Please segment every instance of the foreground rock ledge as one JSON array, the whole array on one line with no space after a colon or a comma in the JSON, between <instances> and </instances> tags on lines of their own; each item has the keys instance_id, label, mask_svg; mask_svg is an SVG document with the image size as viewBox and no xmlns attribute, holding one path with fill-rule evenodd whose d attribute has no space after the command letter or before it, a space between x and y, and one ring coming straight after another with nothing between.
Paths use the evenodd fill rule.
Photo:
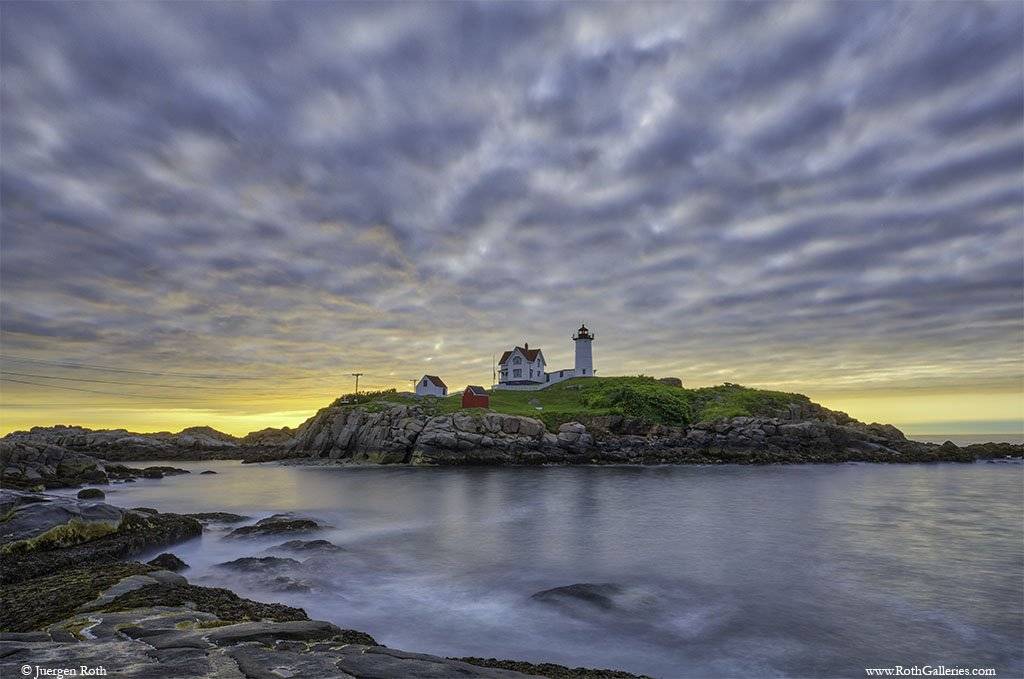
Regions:
<instances>
[{"instance_id":1,"label":"foreground rock ledge","mask_svg":"<svg viewBox=\"0 0 1024 679\"><path fill-rule=\"evenodd\" d=\"M185 578L165 568L182 564L168 554L150 564L119 561L125 557L160 544L173 544L200 534L202 527L197 519L145 509L127 510L95 501L5 490L0 492L0 566L4 570L0 593L0 676L20 676L24 664L52 669L103 667L109 676L144 677L225 677L241 679L292 677L380 678L385 679L460 677L502 678L540 676L561 679L615 679L634 676L620 672L490 659L452 659L385 648L364 632L343 629L328 622L309 620L305 610L284 605L247 600L226 589L191 585ZM226 565L273 564L284 559L277 557L238 560ZM325 541L291 541L283 547L332 546ZM274 516L263 524L294 521L292 516Z\"/></svg>"},{"instance_id":2,"label":"foreground rock ledge","mask_svg":"<svg viewBox=\"0 0 1024 679\"><path fill-rule=\"evenodd\" d=\"M215 600L227 590L195 587L167 571L156 570L122 578L105 589L96 598L77 607L74 614L34 631L0 633L0 676L17 676L23 664L55 668L101 666L112 676L149 677L230 677L235 678L307 676L316 677L401 679L455 677L505 679L534 676L556 679L626 679L636 676L624 672L492 659L440 657L385 648L365 633L342 629L328 622L308 620L300 610L282 607L281 615L294 614L298 619L237 621L222 618L259 613L259 607L275 606L238 599L236 608Z\"/></svg>"}]
</instances>

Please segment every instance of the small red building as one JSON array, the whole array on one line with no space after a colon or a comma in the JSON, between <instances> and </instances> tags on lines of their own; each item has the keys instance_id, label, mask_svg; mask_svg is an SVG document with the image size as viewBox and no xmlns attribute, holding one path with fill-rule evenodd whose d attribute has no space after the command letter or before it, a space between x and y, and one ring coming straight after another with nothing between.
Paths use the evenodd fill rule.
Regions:
<instances>
[{"instance_id":1,"label":"small red building","mask_svg":"<svg viewBox=\"0 0 1024 679\"><path fill-rule=\"evenodd\" d=\"M465 388L462 397L462 408L473 408L475 407L484 408L489 408L489 396L483 387L470 385Z\"/></svg>"}]
</instances>

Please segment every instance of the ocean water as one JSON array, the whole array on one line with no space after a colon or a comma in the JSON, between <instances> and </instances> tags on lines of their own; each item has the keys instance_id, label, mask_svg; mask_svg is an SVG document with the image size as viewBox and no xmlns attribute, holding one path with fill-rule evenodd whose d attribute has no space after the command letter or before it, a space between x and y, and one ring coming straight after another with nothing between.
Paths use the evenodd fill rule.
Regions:
<instances>
[{"instance_id":1,"label":"ocean water","mask_svg":"<svg viewBox=\"0 0 1024 679\"><path fill-rule=\"evenodd\" d=\"M228 511L260 518L280 511L308 515L332 527L318 536L345 548L266 575L242 574L215 565L242 556L282 555L273 547L287 539L225 540L226 528L213 528L197 539L170 549L192 566L184 574L197 584L228 587L247 597L304 607L311 616L370 633L387 646L448 656L472 655L621 669L661 677L857 677L867 668L919 665L995 669L1000 677L1024 676L1024 467L1017 463L891 465L484 468L326 467L174 462L194 474L107 487L109 503L179 512ZM576 583L614 583L622 587L610 608L585 603L554 605L530 598L537 591Z\"/></svg>"}]
</instances>

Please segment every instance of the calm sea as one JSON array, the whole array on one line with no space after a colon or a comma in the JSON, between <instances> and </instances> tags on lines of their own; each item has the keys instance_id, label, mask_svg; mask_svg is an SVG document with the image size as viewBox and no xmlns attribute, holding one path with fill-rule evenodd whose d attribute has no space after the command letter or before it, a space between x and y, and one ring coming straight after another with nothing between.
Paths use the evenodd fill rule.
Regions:
<instances>
[{"instance_id":1,"label":"calm sea","mask_svg":"<svg viewBox=\"0 0 1024 679\"><path fill-rule=\"evenodd\" d=\"M240 465L235 462L171 463L216 474L165 478L109 487L108 502L182 512L229 511L260 517L283 511L312 516L333 527L321 535L345 549L262 574L239 574L214 565L240 556L269 555L281 540L225 540L221 528L172 550L193 567L185 574L196 584L229 587L248 597L302 606L313 617L370 633L387 646L448 656L478 655L622 669L659 677L860 677L864 668L919 665L996 669L1000 678L1024 675L1024 466L1014 463L744 467L361 468ZM531 599L533 592L576 583L613 583L621 587L609 608L582 603L554 606Z\"/></svg>"}]
</instances>

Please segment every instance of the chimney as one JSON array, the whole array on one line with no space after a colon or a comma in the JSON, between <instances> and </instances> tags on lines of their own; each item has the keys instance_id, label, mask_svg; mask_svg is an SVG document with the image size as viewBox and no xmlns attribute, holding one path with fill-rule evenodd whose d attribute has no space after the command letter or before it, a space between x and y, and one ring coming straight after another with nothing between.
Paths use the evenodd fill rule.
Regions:
<instances>
[{"instance_id":1,"label":"chimney","mask_svg":"<svg viewBox=\"0 0 1024 679\"><path fill-rule=\"evenodd\" d=\"M524 342L524 349L526 350L530 349L529 348L528 342Z\"/></svg>"}]
</instances>

